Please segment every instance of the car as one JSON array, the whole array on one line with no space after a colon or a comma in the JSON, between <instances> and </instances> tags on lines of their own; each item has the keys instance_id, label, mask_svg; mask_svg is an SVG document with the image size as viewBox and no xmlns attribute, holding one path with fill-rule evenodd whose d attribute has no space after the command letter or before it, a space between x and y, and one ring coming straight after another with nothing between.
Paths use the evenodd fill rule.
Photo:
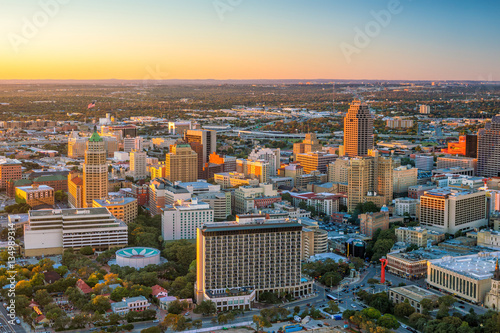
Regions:
<instances>
[{"instance_id":1,"label":"car","mask_svg":"<svg viewBox=\"0 0 500 333\"><path fill-rule=\"evenodd\" d=\"M464 309L465 309L465 306L461 305L460 304L459 308Z\"/></svg>"},{"instance_id":2,"label":"car","mask_svg":"<svg viewBox=\"0 0 500 333\"><path fill-rule=\"evenodd\" d=\"M352 308L357 308L356 305L352 304L351 305Z\"/></svg>"},{"instance_id":3,"label":"car","mask_svg":"<svg viewBox=\"0 0 500 333\"><path fill-rule=\"evenodd\" d=\"M404 324L401 324L402 328L405 328L405 330L408 326Z\"/></svg>"},{"instance_id":4,"label":"car","mask_svg":"<svg viewBox=\"0 0 500 333\"><path fill-rule=\"evenodd\" d=\"M458 303L463 304L465 304L465 302L459 300Z\"/></svg>"},{"instance_id":5,"label":"car","mask_svg":"<svg viewBox=\"0 0 500 333\"><path fill-rule=\"evenodd\" d=\"M321 324L316 324L320 327L323 327L323 325Z\"/></svg>"},{"instance_id":6,"label":"car","mask_svg":"<svg viewBox=\"0 0 500 333\"><path fill-rule=\"evenodd\" d=\"M305 305L309 307L310 305L310 303L308 303Z\"/></svg>"},{"instance_id":7,"label":"car","mask_svg":"<svg viewBox=\"0 0 500 333\"><path fill-rule=\"evenodd\" d=\"M157 319L152 321L154 322L152 323L159 323L159 320Z\"/></svg>"},{"instance_id":8,"label":"car","mask_svg":"<svg viewBox=\"0 0 500 333\"><path fill-rule=\"evenodd\" d=\"M186 316L187 316L191 313L189 311L184 314Z\"/></svg>"}]
</instances>

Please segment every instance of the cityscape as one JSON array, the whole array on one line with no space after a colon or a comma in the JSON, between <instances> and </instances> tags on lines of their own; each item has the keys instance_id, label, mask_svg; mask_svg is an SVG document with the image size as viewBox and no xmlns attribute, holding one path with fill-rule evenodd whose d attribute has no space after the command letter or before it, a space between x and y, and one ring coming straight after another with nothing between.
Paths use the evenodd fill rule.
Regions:
<instances>
[{"instance_id":1,"label":"cityscape","mask_svg":"<svg viewBox=\"0 0 500 333\"><path fill-rule=\"evenodd\" d=\"M304 331L382 333L500 333L500 88L497 44L492 43L500 26L494 14L500 5L489 1L480 6L446 0L437 4L426 1L297 2L224 0L183 2L148 0L140 2L41 0L32 4L5 3L0 31L4 38L0 83L0 333L109 332L165 333L170 332L290 333Z\"/></svg>"}]
</instances>

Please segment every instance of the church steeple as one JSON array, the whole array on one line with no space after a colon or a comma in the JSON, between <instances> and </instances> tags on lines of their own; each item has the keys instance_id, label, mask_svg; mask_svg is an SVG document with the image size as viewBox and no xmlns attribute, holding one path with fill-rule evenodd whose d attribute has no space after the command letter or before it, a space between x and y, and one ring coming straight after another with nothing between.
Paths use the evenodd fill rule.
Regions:
<instances>
[{"instance_id":1,"label":"church steeple","mask_svg":"<svg viewBox=\"0 0 500 333\"><path fill-rule=\"evenodd\" d=\"M493 279L497 281L500 281L500 274L499 261L497 256L497 258L495 268L495 270L493 274Z\"/></svg>"}]
</instances>

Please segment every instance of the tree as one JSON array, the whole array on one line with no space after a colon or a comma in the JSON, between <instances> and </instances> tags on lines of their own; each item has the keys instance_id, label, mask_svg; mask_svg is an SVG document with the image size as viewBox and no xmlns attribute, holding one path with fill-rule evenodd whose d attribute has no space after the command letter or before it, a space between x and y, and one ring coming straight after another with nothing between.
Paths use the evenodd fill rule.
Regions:
<instances>
[{"instance_id":1,"label":"tree","mask_svg":"<svg viewBox=\"0 0 500 333\"><path fill-rule=\"evenodd\" d=\"M291 203L292 201L292 195L291 197L290 193L286 192L281 194L282 198L282 200L285 200Z\"/></svg>"},{"instance_id":2,"label":"tree","mask_svg":"<svg viewBox=\"0 0 500 333\"><path fill-rule=\"evenodd\" d=\"M34 298L37 303L43 307L44 307L50 303L52 302L52 298L49 294L46 289L36 290Z\"/></svg>"},{"instance_id":3,"label":"tree","mask_svg":"<svg viewBox=\"0 0 500 333\"><path fill-rule=\"evenodd\" d=\"M294 309L294 314L298 314L300 311L300 307L299 306L295 306Z\"/></svg>"},{"instance_id":4,"label":"tree","mask_svg":"<svg viewBox=\"0 0 500 333\"><path fill-rule=\"evenodd\" d=\"M443 303L439 305L439 310L436 315L436 319L441 319L449 316L449 307L445 304Z\"/></svg>"},{"instance_id":5,"label":"tree","mask_svg":"<svg viewBox=\"0 0 500 333\"><path fill-rule=\"evenodd\" d=\"M226 314L220 313L219 315L218 313L217 320L218 324L223 325L227 324L228 323L228 319Z\"/></svg>"},{"instance_id":6,"label":"tree","mask_svg":"<svg viewBox=\"0 0 500 333\"><path fill-rule=\"evenodd\" d=\"M24 295L28 297L31 297L33 290L31 283L28 281L23 281L25 280L17 282L17 283L15 288L18 295Z\"/></svg>"},{"instance_id":7,"label":"tree","mask_svg":"<svg viewBox=\"0 0 500 333\"><path fill-rule=\"evenodd\" d=\"M203 301L192 311L197 314L209 315L215 313L216 313L216 305L213 301L209 300L205 301Z\"/></svg>"},{"instance_id":8,"label":"tree","mask_svg":"<svg viewBox=\"0 0 500 333\"><path fill-rule=\"evenodd\" d=\"M340 312L340 310L336 302L335 304L335 301L331 300L330 300L328 303L328 308L330 311L330 313L336 313Z\"/></svg>"},{"instance_id":9,"label":"tree","mask_svg":"<svg viewBox=\"0 0 500 333\"><path fill-rule=\"evenodd\" d=\"M399 328L400 325L396 318L393 315L389 314L386 313L377 320L377 325L380 326L390 329L395 329Z\"/></svg>"},{"instance_id":10,"label":"tree","mask_svg":"<svg viewBox=\"0 0 500 333\"><path fill-rule=\"evenodd\" d=\"M420 306L421 304L423 314L427 315L431 310L435 307L436 303L430 299L425 298L420 302Z\"/></svg>"},{"instance_id":11,"label":"tree","mask_svg":"<svg viewBox=\"0 0 500 333\"><path fill-rule=\"evenodd\" d=\"M121 301L124 297L128 297L130 293L128 289L123 287L116 287L112 292L110 296L111 299L116 302Z\"/></svg>"},{"instance_id":12,"label":"tree","mask_svg":"<svg viewBox=\"0 0 500 333\"><path fill-rule=\"evenodd\" d=\"M454 304L456 300L455 299L453 296L449 295L445 295L438 298L438 303L439 305L443 304L447 306L448 307Z\"/></svg>"},{"instance_id":13,"label":"tree","mask_svg":"<svg viewBox=\"0 0 500 333\"><path fill-rule=\"evenodd\" d=\"M396 305L394 308L394 313L396 316L403 317L408 317L415 312L415 309L406 301Z\"/></svg>"},{"instance_id":14,"label":"tree","mask_svg":"<svg viewBox=\"0 0 500 333\"><path fill-rule=\"evenodd\" d=\"M323 275L320 281L325 285L331 287L338 285L343 278L342 277L339 273L335 272L330 272L324 275Z\"/></svg>"},{"instance_id":15,"label":"tree","mask_svg":"<svg viewBox=\"0 0 500 333\"><path fill-rule=\"evenodd\" d=\"M176 301L171 302L168 307L168 313L179 314L181 314L184 310L185 308L183 304L178 300L174 300Z\"/></svg>"},{"instance_id":16,"label":"tree","mask_svg":"<svg viewBox=\"0 0 500 333\"><path fill-rule=\"evenodd\" d=\"M256 331L259 332L262 328L267 327L271 327L271 325L266 319L261 316L257 315L254 315L253 317L253 321L256 326Z\"/></svg>"},{"instance_id":17,"label":"tree","mask_svg":"<svg viewBox=\"0 0 500 333\"><path fill-rule=\"evenodd\" d=\"M160 328L157 326L154 326L147 328L140 331L142 333L160 333L162 332Z\"/></svg>"},{"instance_id":18,"label":"tree","mask_svg":"<svg viewBox=\"0 0 500 333\"><path fill-rule=\"evenodd\" d=\"M356 257L352 257L350 260L353 265L354 263L354 268L357 270L359 270L364 267L365 263L363 259Z\"/></svg>"},{"instance_id":19,"label":"tree","mask_svg":"<svg viewBox=\"0 0 500 333\"><path fill-rule=\"evenodd\" d=\"M378 310L374 308L370 307L362 310L361 313L362 314L368 318L372 319L376 319L380 318L381 314L379 310Z\"/></svg>"},{"instance_id":20,"label":"tree","mask_svg":"<svg viewBox=\"0 0 500 333\"><path fill-rule=\"evenodd\" d=\"M83 255L92 255L94 252L93 248L90 246L85 246L80 249L80 253Z\"/></svg>"},{"instance_id":21,"label":"tree","mask_svg":"<svg viewBox=\"0 0 500 333\"><path fill-rule=\"evenodd\" d=\"M199 320L194 320L192 323L194 328L195 327L197 329L198 329L202 328L202 324L203 324L202 320L198 319Z\"/></svg>"},{"instance_id":22,"label":"tree","mask_svg":"<svg viewBox=\"0 0 500 333\"><path fill-rule=\"evenodd\" d=\"M307 207L307 203L304 201L300 201L298 205L298 206L300 209L304 209L304 211Z\"/></svg>"},{"instance_id":23,"label":"tree","mask_svg":"<svg viewBox=\"0 0 500 333\"><path fill-rule=\"evenodd\" d=\"M91 302L92 306L92 307L95 311L99 311L100 313L104 313L111 308L110 302L108 298L104 296L100 295L98 295L93 298Z\"/></svg>"}]
</instances>

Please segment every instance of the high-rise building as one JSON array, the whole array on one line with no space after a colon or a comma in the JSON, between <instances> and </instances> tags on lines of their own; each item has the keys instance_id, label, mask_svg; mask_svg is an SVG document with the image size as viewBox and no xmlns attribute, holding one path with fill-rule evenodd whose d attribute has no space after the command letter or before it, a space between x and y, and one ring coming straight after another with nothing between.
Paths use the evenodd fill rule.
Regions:
<instances>
[{"instance_id":1,"label":"high-rise building","mask_svg":"<svg viewBox=\"0 0 500 333\"><path fill-rule=\"evenodd\" d=\"M394 195L399 197L403 196L407 196L408 192L408 188L411 186L417 185L418 175L418 168L413 168L406 166L401 166L394 169L393 174L393 189Z\"/></svg>"},{"instance_id":2,"label":"high-rise building","mask_svg":"<svg viewBox=\"0 0 500 333\"><path fill-rule=\"evenodd\" d=\"M453 234L459 231L466 231L483 226L488 225L486 195L486 191L472 192L472 191L446 187L444 188L438 188L427 191L420 198L420 225L432 230Z\"/></svg>"},{"instance_id":3,"label":"high-rise building","mask_svg":"<svg viewBox=\"0 0 500 333\"><path fill-rule=\"evenodd\" d=\"M192 126L191 122L169 122L168 125L168 131L170 134L183 136L184 135L186 131L191 130Z\"/></svg>"},{"instance_id":4,"label":"high-rise building","mask_svg":"<svg viewBox=\"0 0 500 333\"><path fill-rule=\"evenodd\" d=\"M252 307L252 303L264 292L272 292L277 294L288 293L294 297L303 297L312 294L312 281L301 277L301 265L302 225L296 222L282 221L273 220L242 223L232 222L225 222L208 224L201 228L197 229L197 279L195 287L197 304L204 300L212 300L219 310L248 309Z\"/></svg>"},{"instance_id":5,"label":"high-rise building","mask_svg":"<svg viewBox=\"0 0 500 333\"><path fill-rule=\"evenodd\" d=\"M264 160L256 160L254 161L246 159L237 159L236 162L237 163L236 167L236 171L243 174L248 177L259 180L259 182L263 183L267 183L269 180L269 163Z\"/></svg>"},{"instance_id":6,"label":"high-rise building","mask_svg":"<svg viewBox=\"0 0 500 333\"><path fill-rule=\"evenodd\" d=\"M82 175L75 172L68 173L68 202L71 208L83 208L84 206L83 201L84 203L83 194L83 182Z\"/></svg>"},{"instance_id":7,"label":"high-rise building","mask_svg":"<svg viewBox=\"0 0 500 333\"><path fill-rule=\"evenodd\" d=\"M141 136L132 137L129 136L123 139L124 147L124 151L129 153L134 150L141 151L143 150L144 146L144 140Z\"/></svg>"},{"instance_id":8,"label":"high-rise building","mask_svg":"<svg viewBox=\"0 0 500 333\"><path fill-rule=\"evenodd\" d=\"M184 141L188 143L195 142L201 143L203 146L203 165L209 162L209 156L216 151L216 131L212 130L187 130L184 135Z\"/></svg>"},{"instance_id":9,"label":"high-rise building","mask_svg":"<svg viewBox=\"0 0 500 333\"><path fill-rule=\"evenodd\" d=\"M388 212L372 212L368 213L359 215L360 219L360 231L364 234L371 238L372 238L375 233L377 229L385 230L389 229L389 216Z\"/></svg>"},{"instance_id":10,"label":"high-rise building","mask_svg":"<svg viewBox=\"0 0 500 333\"><path fill-rule=\"evenodd\" d=\"M374 144L373 131L373 118L367 104L357 100L354 100L351 104L347 114L344 119L344 151L345 155L353 157L356 156L367 156L369 150L373 149Z\"/></svg>"},{"instance_id":11,"label":"high-rise building","mask_svg":"<svg viewBox=\"0 0 500 333\"><path fill-rule=\"evenodd\" d=\"M347 184L349 182L348 181L349 158L338 158L333 162L331 162L328 166L328 181L331 182L339 183L343 183Z\"/></svg>"},{"instance_id":12,"label":"high-rise building","mask_svg":"<svg viewBox=\"0 0 500 333\"><path fill-rule=\"evenodd\" d=\"M3 157L5 156L0 156L0 189L3 189L7 187L7 181L11 180L20 180L22 177L22 166L20 161L13 159Z\"/></svg>"},{"instance_id":13,"label":"high-rise building","mask_svg":"<svg viewBox=\"0 0 500 333\"><path fill-rule=\"evenodd\" d=\"M78 249L83 247L90 246L97 250L105 250L117 247L125 247L128 243L128 230L127 226L124 222L117 219L105 208L71 209L39 210L32 210L28 212L29 224L24 225L24 256L38 256L45 255L62 254L64 250L69 248Z\"/></svg>"},{"instance_id":14,"label":"high-rise building","mask_svg":"<svg viewBox=\"0 0 500 333\"><path fill-rule=\"evenodd\" d=\"M130 154L130 170L134 179L134 180L146 178L147 172L146 160L147 156L145 152L134 150L132 150Z\"/></svg>"},{"instance_id":15,"label":"high-rise building","mask_svg":"<svg viewBox=\"0 0 500 333\"><path fill-rule=\"evenodd\" d=\"M491 123L487 123L484 129L479 130L477 142L478 172L479 175L485 177L500 177L500 113L492 118Z\"/></svg>"},{"instance_id":16,"label":"high-rise building","mask_svg":"<svg viewBox=\"0 0 500 333\"><path fill-rule=\"evenodd\" d=\"M165 205L170 204L170 205L179 200L189 200L191 197L191 193L186 189L177 185L176 185L165 178L156 178L151 180L149 187L149 210L152 217L161 213L161 209L165 207Z\"/></svg>"},{"instance_id":17,"label":"high-rise building","mask_svg":"<svg viewBox=\"0 0 500 333\"><path fill-rule=\"evenodd\" d=\"M85 161L83 165L83 201L84 207L93 207L92 203L94 199L106 199L108 192L108 168L106 160L106 152L104 142L95 129L94 132L87 142L87 148L85 152Z\"/></svg>"},{"instance_id":18,"label":"high-rise building","mask_svg":"<svg viewBox=\"0 0 500 333\"><path fill-rule=\"evenodd\" d=\"M254 161L262 160L266 161L269 165L269 177L273 177L277 175L277 170L280 166L280 149L278 148L274 149L270 148L265 148L257 147L252 150L253 151L249 154L248 159Z\"/></svg>"},{"instance_id":19,"label":"high-rise building","mask_svg":"<svg viewBox=\"0 0 500 333\"><path fill-rule=\"evenodd\" d=\"M434 157L429 155L416 155L415 158L415 167L419 170L429 171L433 170L434 166Z\"/></svg>"},{"instance_id":20,"label":"high-rise building","mask_svg":"<svg viewBox=\"0 0 500 333\"><path fill-rule=\"evenodd\" d=\"M170 205L166 205L162 210L162 236L164 240L196 239L196 229L201 227L206 224L211 224L214 220L214 211L209 204L202 202L194 198L189 201L180 200Z\"/></svg>"},{"instance_id":21,"label":"high-rise building","mask_svg":"<svg viewBox=\"0 0 500 333\"><path fill-rule=\"evenodd\" d=\"M320 151L318 151L316 152L301 153L296 155L296 162L300 163L300 164L304 169L304 173L308 174L309 173L317 170L323 173L327 173L327 165L335 160L339 156Z\"/></svg>"},{"instance_id":22,"label":"high-rise building","mask_svg":"<svg viewBox=\"0 0 500 333\"><path fill-rule=\"evenodd\" d=\"M429 105L420 105L420 106L419 110L420 114L429 114L431 113L431 109Z\"/></svg>"},{"instance_id":23,"label":"high-rise building","mask_svg":"<svg viewBox=\"0 0 500 333\"><path fill-rule=\"evenodd\" d=\"M215 153L212 153L209 157L209 163L216 164L222 164L223 166L223 172L235 172L236 170L236 158L232 156L220 156Z\"/></svg>"},{"instance_id":24,"label":"high-rise building","mask_svg":"<svg viewBox=\"0 0 500 333\"><path fill-rule=\"evenodd\" d=\"M68 157L75 158L83 158L85 153L86 148L86 144L89 138L90 137L80 137L76 132L72 132L68 139ZM106 135L108 136L100 136L104 141L105 149L108 157L112 158L118 150L118 142L115 136Z\"/></svg>"},{"instance_id":25,"label":"high-rise building","mask_svg":"<svg viewBox=\"0 0 500 333\"><path fill-rule=\"evenodd\" d=\"M309 133L305 135L305 139L300 143L294 143L293 148L293 156L294 162L296 159L297 154L299 154L311 152L320 151L322 150L322 146L317 138L315 133Z\"/></svg>"},{"instance_id":26,"label":"high-rise building","mask_svg":"<svg viewBox=\"0 0 500 333\"><path fill-rule=\"evenodd\" d=\"M189 144L179 144L173 145L170 153L166 154L165 167L165 178L173 182L177 181L186 182L193 182L198 180L198 155L191 148Z\"/></svg>"},{"instance_id":27,"label":"high-rise building","mask_svg":"<svg viewBox=\"0 0 500 333\"><path fill-rule=\"evenodd\" d=\"M200 179L208 179L208 177L206 178L202 176L204 176L204 172L203 171L206 163L203 159L203 153L204 149L203 146L204 145L199 142L193 141L195 142L190 142L189 144L191 148L197 155L197 159L198 177Z\"/></svg>"}]
</instances>

